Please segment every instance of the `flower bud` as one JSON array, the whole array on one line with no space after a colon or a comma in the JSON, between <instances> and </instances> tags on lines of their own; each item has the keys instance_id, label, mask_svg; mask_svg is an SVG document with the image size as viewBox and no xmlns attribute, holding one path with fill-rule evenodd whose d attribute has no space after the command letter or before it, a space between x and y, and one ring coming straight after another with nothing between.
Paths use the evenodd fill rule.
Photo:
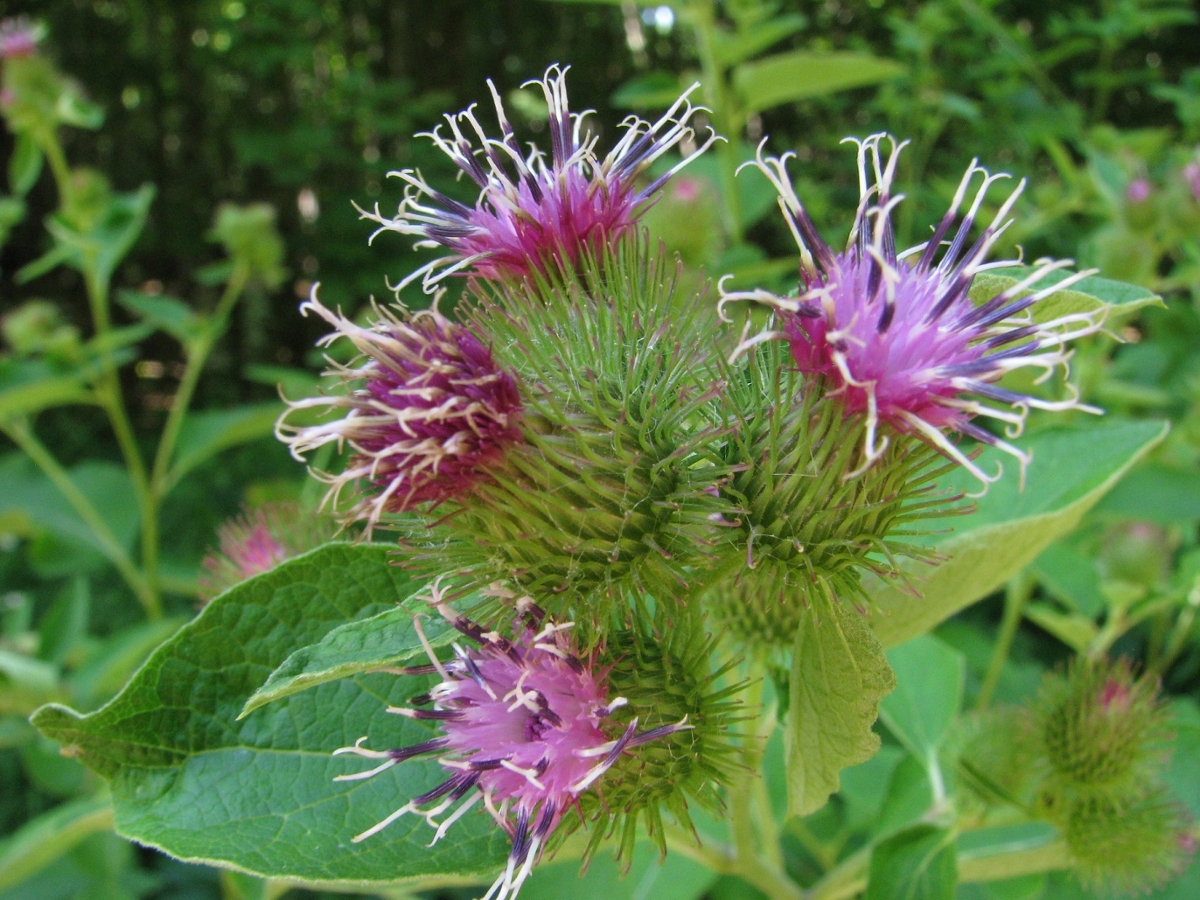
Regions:
<instances>
[{"instance_id":1,"label":"flower bud","mask_svg":"<svg viewBox=\"0 0 1200 900\"><path fill-rule=\"evenodd\" d=\"M712 334L701 306L681 302L662 256L651 254L644 239L628 240L600 262L584 255L580 272L563 273L562 278L510 285L458 307L473 329L491 334L498 363L516 373L523 387L523 442L507 453L490 478L430 527L427 520L396 524L405 530L403 543L416 550L414 565L432 573L438 568L469 574L480 586L500 580L534 596L552 615L569 614L577 620L605 620L609 602L623 603L630 592L681 601L704 584L703 572L712 564L717 528L711 517L726 508L712 487L724 475L707 450L723 428L713 417L720 384L713 361L707 354Z\"/></svg>"},{"instance_id":2,"label":"flower bud","mask_svg":"<svg viewBox=\"0 0 1200 900\"><path fill-rule=\"evenodd\" d=\"M904 541L906 522L961 511L960 497L936 493L933 481L947 466L934 449L917 439L895 439L865 470L860 463L860 450L868 424L860 418L846 416L839 400L808 377L787 367L780 344L770 343L749 354L725 395L729 415L737 421L732 437L724 444L722 460L730 472L719 488L731 507L723 520L720 571L725 575L707 596L719 622L742 639L759 646L788 650L801 620L817 595L865 605L868 601L859 583L863 571L898 578L900 557L929 558L929 552Z\"/></svg>"},{"instance_id":3,"label":"flower bud","mask_svg":"<svg viewBox=\"0 0 1200 900\"><path fill-rule=\"evenodd\" d=\"M1079 659L1070 668L1065 678L1050 675L1032 711L1032 723L1049 768L1045 789L1050 795L1064 797L1117 796L1154 781L1164 761L1167 717L1157 700L1158 683L1147 675L1136 679L1128 662Z\"/></svg>"},{"instance_id":4,"label":"flower bud","mask_svg":"<svg viewBox=\"0 0 1200 900\"><path fill-rule=\"evenodd\" d=\"M1164 790L1160 789L1123 801L1119 798L1091 797L1076 799L1064 810L1062 831L1080 879L1088 888L1130 894L1146 892L1179 874L1195 849L1187 814L1181 805L1167 798Z\"/></svg>"}]
</instances>

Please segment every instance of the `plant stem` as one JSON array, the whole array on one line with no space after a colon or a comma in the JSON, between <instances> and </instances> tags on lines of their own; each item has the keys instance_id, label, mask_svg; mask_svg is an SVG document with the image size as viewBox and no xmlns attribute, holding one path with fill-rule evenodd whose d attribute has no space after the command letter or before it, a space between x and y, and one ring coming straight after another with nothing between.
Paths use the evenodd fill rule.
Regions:
<instances>
[{"instance_id":1,"label":"plant stem","mask_svg":"<svg viewBox=\"0 0 1200 900\"><path fill-rule=\"evenodd\" d=\"M4 432L47 476L96 537L102 551L113 564L141 603L149 619L161 618L161 606L158 597L142 573L133 563L99 512L72 480L67 472L58 461L36 437L24 421L9 421L2 426Z\"/></svg>"},{"instance_id":2,"label":"plant stem","mask_svg":"<svg viewBox=\"0 0 1200 900\"><path fill-rule=\"evenodd\" d=\"M158 585L159 539L157 525L162 501L171 484L169 477L171 461L184 420L197 386L200 375L216 341L224 331L229 315L249 280L249 271L244 264L238 263L235 267L208 323L191 342L185 343L186 367L172 402L156 451L148 489L148 514L143 524L142 559L147 576L152 584Z\"/></svg>"},{"instance_id":3,"label":"plant stem","mask_svg":"<svg viewBox=\"0 0 1200 900\"><path fill-rule=\"evenodd\" d=\"M743 238L742 217L736 179L738 165L737 145L742 129L741 117L727 88L725 71L717 59L715 36L717 28L712 0L693 0L689 7L691 21L697 37L698 54L702 73L701 81L706 103L710 110L714 129L727 139L716 144L714 149L718 162L724 226L733 244L741 243Z\"/></svg>"},{"instance_id":4,"label":"plant stem","mask_svg":"<svg viewBox=\"0 0 1200 900\"><path fill-rule=\"evenodd\" d=\"M1067 869L1071 865L1069 853L1061 840L1039 846L984 856L961 855L958 860L958 883L971 883L1003 880L1019 876ZM872 847L867 846L850 856L814 885L805 895L805 900L848 900L861 894L867 887Z\"/></svg>"},{"instance_id":5,"label":"plant stem","mask_svg":"<svg viewBox=\"0 0 1200 900\"><path fill-rule=\"evenodd\" d=\"M1006 586L1004 611L1000 631L977 699L976 708L983 711L990 705L1009 654L1022 618L1024 609L1032 593L1033 581L1028 575L1022 574L1013 578Z\"/></svg>"}]
</instances>

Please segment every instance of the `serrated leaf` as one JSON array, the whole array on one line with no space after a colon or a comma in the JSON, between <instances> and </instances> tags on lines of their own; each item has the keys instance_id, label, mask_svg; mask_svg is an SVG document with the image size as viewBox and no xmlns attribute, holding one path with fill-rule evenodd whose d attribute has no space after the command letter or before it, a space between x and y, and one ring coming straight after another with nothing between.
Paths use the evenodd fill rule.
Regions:
<instances>
[{"instance_id":1,"label":"serrated leaf","mask_svg":"<svg viewBox=\"0 0 1200 900\"><path fill-rule=\"evenodd\" d=\"M953 900L957 881L957 858L954 835L950 830L927 824L920 824L894 835L874 847L871 856L868 885L863 900Z\"/></svg>"},{"instance_id":2,"label":"serrated leaf","mask_svg":"<svg viewBox=\"0 0 1200 900\"><path fill-rule=\"evenodd\" d=\"M273 432L275 423L284 407L280 401L270 401L227 409L192 412L187 415L180 430L174 460L167 481L173 486L187 473L226 449L270 436Z\"/></svg>"},{"instance_id":3,"label":"serrated leaf","mask_svg":"<svg viewBox=\"0 0 1200 900\"><path fill-rule=\"evenodd\" d=\"M41 149L29 133L21 132L15 136L13 154L9 161L9 181L13 194L18 197L24 197L38 180L43 167L44 157Z\"/></svg>"},{"instance_id":4,"label":"serrated leaf","mask_svg":"<svg viewBox=\"0 0 1200 900\"><path fill-rule=\"evenodd\" d=\"M111 828L113 819L111 804L106 796L97 795L62 804L25 822L20 828L0 844L0 892L23 881L66 853L88 835Z\"/></svg>"},{"instance_id":5,"label":"serrated leaf","mask_svg":"<svg viewBox=\"0 0 1200 900\"><path fill-rule=\"evenodd\" d=\"M966 662L963 655L931 635L922 635L889 651L887 658L896 676L896 688L880 704L880 716L890 731L910 753L931 771L938 766L937 755L943 739L961 704L966 674Z\"/></svg>"},{"instance_id":6,"label":"serrated leaf","mask_svg":"<svg viewBox=\"0 0 1200 900\"><path fill-rule=\"evenodd\" d=\"M1165 306L1162 298L1152 291L1140 286L1092 275L1075 283L1068 288L1051 294L1040 301L1032 308L1036 321L1047 321L1066 315L1107 308L1108 312L1106 322L1110 325L1123 321L1147 306ZM1028 276L1033 270L1027 267L1010 267L978 274L971 285L970 299L977 304L985 302ZM1036 290L1058 283L1071 276L1071 272L1059 270L1048 274L1035 285Z\"/></svg>"},{"instance_id":7,"label":"serrated leaf","mask_svg":"<svg viewBox=\"0 0 1200 900\"><path fill-rule=\"evenodd\" d=\"M365 889L426 876L493 876L505 855L507 838L486 813L466 815L435 847L427 848L432 832L422 819L407 816L362 844L352 845L349 838L381 820L413 796L445 780L437 761L409 761L366 781L334 782L334 776L360 770L353 758L331 757L331 751L369 734L371 747L408 746L432 735L427 724L385 713L387 704L404 704L426 682L384 674L362 675L316 686L236 719L249 697L286 658L344 623L376 615L412 594L414 586L402 569L391 564L391 548L378 545L329 544L286 562L223 593L154 653L115 700L88 716L60 706L46 706L33 717L34 724L87 765L110 779L117 832L183 859L233 867L259 876Z\"/></svg>"},{"instance_id":8,"label":"serrated leaf","mask_svg":"<svg viewBox=\"0 0 1200 900\"><path fill-rule=\"evenodd\" d=\"M1017 443L1034 453L1023 491L1019 487L1015 464L1006 454L986 449L977 462L987 471L1005 464L1007 474L977 501L978 509L970 515L927 523L931 533L919 539L937 550L943 559L934 566L918 562L905 566L919 595L871 576L863 581L873 602L872 627L884 646L893 646L928 631L944 619L1000 587L1032 561L1055 540L1071 531L1081 519L1131 468L1165 437L1169 426L1163 422L1114 420L1079 429L1047 430ZM960 470L945 478L946 490L974 491L978 486L967 472Z\"/></svg>"},{"instance_id":9,"label":"serrated leaf","mask_svg":"<svg viewBox=\"0 0 1200 900\"><path fill-rule=\"evenodd\" d=\"M903 75L906 69L898 63L861 53L795 51L767 57L737 67L733 72L733 83L748 114L762 111L782 104L815 97L825 96L843 90L875 84Z\"/></svg>"},{"instance_id":10,"label":"serrated leaf","mask_svg":"<svg viewBox=\"0 0 1200 900\"><path fill-rule=\"evenodd\" d=\"M117 293L117 298L122 306L142 318L148 323L174 337L185 345L195 338L204 324L203 318L184 302L174 297L164 295L153 296L133 291L122 290Z\"/></svg>"},{"instance_id":11,"label":"serrated leaf","mask_svg":"<svg viewBox=\"0 0 1200 900\"><path fill-rule=\"evenodd\" d=\"M815 602L796 634L789 685L790 701L785 733L788 805L788 815L805 815L820 808L839 787L839 771L867 760L879 749L880 739L872 730L881 700L896 684L882 649L862 614L835 601Z\"/></svg>"},{"instance_id":12,"label":"serrated leaf","mask_svg":"<svg viewBox=\"0 0 1200 900\"><path fill-rule=\"evenodd\" d=\"M350 622L332 630L317 643L296 650L269 676L267 680L248 700L238 719L266 704L308 688L353 675L402 664L425 653L414 625L414 615L429 611L424 601L411 602L369 618ZM431 647L437 648L448 645L458 633L443 617L434 614L422 625Z\"/></svg>"}]
</instances>

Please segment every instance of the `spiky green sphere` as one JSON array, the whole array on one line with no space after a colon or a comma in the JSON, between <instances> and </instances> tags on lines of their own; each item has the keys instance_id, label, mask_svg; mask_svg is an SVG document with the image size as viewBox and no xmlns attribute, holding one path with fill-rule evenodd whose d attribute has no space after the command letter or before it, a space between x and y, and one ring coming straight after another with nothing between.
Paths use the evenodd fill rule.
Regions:
<instances>
[{"instance_id":1,"label":"spiky green sphere","mask_svg":"<svg viewBox=\"0 0 1200 900\"><path fill-rule=\"evenodd\" d=\"M607 835L617 834L618 854L628 860L633 850L639 819L662 853L666 852L663 818L664 808L679 823L690 828L689 803L693 801L714 814L722 809L719 786L728 782L736 764L736 727L743 714L737 695L745 685L732 670L733 662L714 669L714 640L695 608L678 613L650 615L637 603L631 621L626 627L610 632L598 662L607 667L609 692L629 700L613 717L623 725L637 718L639 729L654 729L686 721L687 728L639 747L636 753L623 756L607 774L598 794L580 797L583 818L594 823L589 856Z\"/></svg>"},{"instance_id":2,"label":"spiky green sphere","mask_svg":"<svg viewBox=\"0 0 1200 900\"><path fill-rule=\"evenodd\" d=\"M1084 885L1095 890L1127 894L1141 893L1161 884L1178 873L1191 853L1192 845L1187 830L1187 817L1180 805L1169 800L1161 789L1144 796L1135 797L1125 802L1114 798L1090 797L1073 801L1064 812L1063 834L1076 866L1076 873Z\"/></svg>"},{"instance_id":3,"label":"spiky green sphere","mask_svg":"<svg viewBox=\"0 0 1200 900\"><path fill-rule=\"evenodd\" d=\"M706 451L720 429L713 416L721 387L711 344L712 313L696 299L675 294L673 272L643 239L630 238L603 260L584 259L580 269L484 291L483 287L458 310L475 331L488 335L497 363L516 376L521 392L523 437L468 500L438 508L435 529L427 517L406 530L405 541L439 573L461 571L483 583L500 579L530 594L551 614L604 618L613 598L623 598L631 591L662 598L685 598L697 589L713 561L718 519L727 506L714 487L726 474Z\"/></svg>"},{"instance_id":4,"label":"spiky green sphere","mask_svg":"<svg viewBox=\"0 0 1200 900\"><path fill-rule=\"evenodd\" d=\"M848 416L820 379L794 371L785 348L777 343L762 346L729 376L725 402L734 429L721 448L721 459L731 473L720 489L733 508L721 536L722 579L707 596L719 621L746 642L778 648L789 648L801 619L818 596L866 604L860 581L863 571L898 577L898 558L929 556L928 552L905 541L905 525L916 519L955 511L956 498L937 493L933 481L943 470L937 452L919 440L895 434L883 456L864 469L860 464L866 424L862 417Z\"/></svg>"},{"instance_id":5,"label":"spiky green sphere","mask_svg":"<svg viewBox=\"0 0 1200 900\"><path fill-rule=\"evenodd\" d=\"M1079 659L1071 667L1066 676L1049 676L1032 712L1034 727L1049 767L1048 790L1066 794L1120 793L1154 780L1165 756L1166 716L1156 698L1157 682L1149 677L1135 678L1127 662Z\"/></svg>"}]
</instances>

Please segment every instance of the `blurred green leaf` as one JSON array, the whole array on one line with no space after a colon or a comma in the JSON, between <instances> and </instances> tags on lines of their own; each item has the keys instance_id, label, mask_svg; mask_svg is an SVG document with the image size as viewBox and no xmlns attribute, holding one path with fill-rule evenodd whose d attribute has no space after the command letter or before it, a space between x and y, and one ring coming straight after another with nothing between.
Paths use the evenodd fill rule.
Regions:
<instances>
[{"instance_id":1,"label":"blurred green leaf","mask_svg":"<svg viewBox=\"0 0 1200 900\"><path fill-rule=\"evenodd\" d=\"M628 873L608 854L598 854L582 874L578 862L551 860L537 868L521 890L521 900L617 900L694 900L704 895L717 876L713 871L679 853L671 853L661 861L650 843L640 843L635 847Z\"/></svg>"},{"instance_id":2,"label":"blurred green leaf","mask_svg":"<svg viewBox=\"0 0 1200 900\"><path fill-rule=\"evenodd\" d=\"M1200 518L1200 473L1190 470L1172 468L1159 464L1149 464L1133 469L1097 506L1097 513L1168 525L1190 525Z\"/></svg>"},{"instance_id":3,"label":"blurred green leaf","mask_svg":"<svg viewBox=\"0 0 1200 900\"><path fill-rule=\"evenodd\" d=\"M173 297L164 295L153 296L133 291L117 291L117 301L128 310L137 315L156 328L166 332L185 345L193 340L204 326L203 317L198 314L183 301Z\"/></svg>"},{"instance_id":4,"label":"blurred green leaf","mask_svg":"<svg viewBox=\"0 0 1200 900\"><path fill-rule=\"evenodd\" d=\"M248 366L243 374L249 381L270 386L279 390L288 398L293 399L316 396L322 378L310 370L293 367L257 364Z\"/></svg>"},{"instance_id":5,"label":"blurred green leaf","mask_svg":"<svg viewBox=\"0 0 1200 900\"><path fill-rule=\"evenodd\" d=\"M392 565L388 546L330 544L287 562L218 596L191 622L156 651L121 694L103 708L85 717L62 706L46 706L34 716L33 723L111 781L117 829L121 834L184 859L201 859L258 875L361 889L437 874L494 877L507 851L507 837L486 813L465 816L440 843L429 849L430 829L417 817L406 818L359 846L349 838L386 817L403 802L441 782L446 774L436 760L410 761L368 781L334 782L334 776L356 771L355 760L329 755L367 734L373 747L408 746L432 735L428 724L387 714L387 704L404 704L423 682L387 674L361 675L313 687L237 719L248 698L292 652L318 642L335 627L382 612L412 594L414 586L402 569Z\"/></svg>"},{"instance_id":6,"label":"blurred green leaf","mask_svg":"<svg viewBox=\"0 0 1200 900\"><path fill-rule=\"evenodd\" d=\"M181 428L173 462L167 481L172 485L178 482L185 474L226 449L273 435L275 422L284 408L282 402L271 401L227 409L192 412L187 415Z\"/></svg>"},{"instance_id":7,"label":"blurred green leaf","mask_svg":"<svg viewBox=\"0 0 1200 900\"><path fill-rule=\"evenodd\" d=\"M809 610L796 633L789 684L790 697L785 734L788 786L788 815L805 815L819 809L838 788L840 770L869 759L879 748L879 736L872 731L881 700L896 684L880 645L860 613L833 599Z\"/></svg>"},{"instance_id":8,"label":"blurred green leaf","mask_svg":"<svg viewBox=\"0 0 1200 900\"><path fill-rule=\"evenodd\" d=\"M1107 308L1107 324L1118 324L1145 307L1164 307L1163 299L1154 292L1139 286L1092 275L1084 278L1065 289L1054 292L1037 303L1033 310L1036 321L1049 321L1065 315ZM1009 267L982 273L976 276L970 290L970 299L977 304L982 304L1027 277L1034 270L1027 267ZM1048 274L1034 286L1034 290L1041 290L1072 276L1072 272L1059 270Z\"/></svg>"},{"instance_id":9,"label":"blurred green leaf","mask_svg":"<svg viewBox=\"0 0 1200 900\"><path fill-rule=\"evenodd\" d=\"M31 561L43 577L72 576L106 563L106 547L47 477L24 457L17 456L0 461L0 469L6 477L6 490L0 493L0 515L9 514L26 532L41 536L30 550ZM70 478L105 521L120 546L127 550L131 548L138 531L139 516L132 483L125 469L115 463L91 460L73 467L67 472Z\"/></svg>"},{"instance_id":10,"label":"blurred green leaf","mask_svg":"<svg viewBox=\"0 0 1200 900\"><path fill-rule=\"evenodd\" d=\"M872 848L868 885L863 900L953 900L957 881L957 858L954 835L949 829L921 823L895 835Z\"/></svg>"},{"instance_id":11,"label":"blurred green leaf","mask_svg":"<svg viewBox=\"0 0 1200 900\"><path fill-rule=\"evenodd\" d=\"M1046 604L1030 603L1025 608L1024 615L1032 622L1048 632L1078 653L1085 653L1097 636L1099 629L1091 617L1075 613L1063 613Z\"/></svg>"},{"instance_id":12,"label":"blurred green leaf","mask_svg":"<svg viewBox=\"0 0 1200 900\"><path fill-rule=\"evenodd\" d=\"M1033 572L1044 587L1057 599L1087 616L1095 618L1103 610L1104 600L1101 591L1101 582L1094 558L1082 552L1070 541L1059 541L1046 549L1033 563Z\"/></svg>"},{"instance_id":13,"label":"blurred green leaf","mask_svg":"<svg viewBox=\"0 0 1200 900\"><path fill-rule=\"evenodd\" d=\"M920 596L914 597L899 586L871 577L864 581L874 604L872 625L884 646L893 646L925 632L949 616L998 588L1033 560L1055 540L1072 530L1082 518L1139 460L1164 438L1169 427L1163 422L1110 420L1087 428L1046 430L1017 443L1035 454L1022 491L1014 463L1007 460L1005 477L991 486L987 494L977 501L977 511L970 515L927 523L930 532L918 540L936 549L943 559L934 566L916 562L906 567ZM945 490L970 492L978 488L973 477L960 468L946 478ZM985 470L995 470L1004 454L987 448L977 461Z\"/></svg>"},{"instance_id":14,"label":"blurred green leaf","mask_svg":"<svg viewBox=\"0 0 1200 900\"><path fill-rule=\"evenodd\" d=\"M88 273L102 285L107 285L117 266L138 239L144 227L156 189L148 183L135 192L114 194L108 200L106 208L83 230L58 213L47 219L47 228L56 242L56 247L40 260L27 266L18 273L18 280L27 281L62 263L69 264L81 272Z\"/></svg>"},{"instance_id":15,"label":"blurred green leaf","mask_svg":"<svg viewBox=\"0 0 1200 900\"><path fill-rule=\"evenodd\" d=\"M671 106L679 97L686 85L681 85L681 79L677 74L666 72L651 72L631 79L623 84L612 94L610 102L617 108L640 110L648 110L665 109Z\"/></svg>"},{"instance_id":16,"label":"blurred green leaf","mask_svg":"<svg viewBox=\"0 0 1200 900\"><path fill-rule=\"evenodd\" d=\"M763 58L737 67L733 72L733 84L747 113L759 112L782 104L831 94L843 90L875 84L895 78L905 73L905 67L895 62L861 53L793 51Z\"/></svg>"},{"instance_id":17,"label":"blurred green leaf","mask_svg":"<svg viewBox=\"0 0 1200 900\"><path fill-rule=\"evenodd\" d=\"M889 650L887 657L896 677L896 689L883 699L879 707L880 716L891 732L910 753L924 764L933 777L939 777L938 750L961 705L965 683L966 663L963 655L931 635L922 635Z\"/></svg>"},{"instance_id":18,"label":"blurred green leaf","mask_svg":"<svg viewBox=\"0 0 1200 900\"><path fill-rule=\"evenodd\" d=\"M882 746L877 753L865 762L845 769L841 772L838 796L845 804L845 826L852 832L866 829L879 814L893 775L899 763L907 754L891 744Z\"/></svg>"},{"instance_id":19,"label":"blurred green leaf","mask_svg":"<svg viewBox=\"0 0 1200 900\"><path fill-rule=\"evenodd\" d=\"M36 183L42 171L44 157L41 149L35 139L28 133L18 133L14 139L13 154L9 161L9 182L14 195L24 197Z\"/></svg>"},{"instance_id":20,"label":"blurred green leaf","mask_svg":"<svg viewBox=\"0 0 1200 900\"><path fill-rule=\"evenodd\" d=\"M317 643L296 650L269 676L267 680L247 701L238 718L244 717L261 706L302 690L342 678L400 664L417 657L424 658L425 652L413 624L414 614L427 619L423 627L431 646L435 648L448 645L458 633L444 618L438 615L428 617L429 606L420 598L411 598L397 608L388 610L370 618L353 621L332 630Z\"/></svg>"},{"instance_id":21,"label":"blurred green leaf","mask_svg":"<svg viewBox=\"0 0 1200 900\"><path fill-rule=\"evenodd\" d=\"M58 120L63 124L95 131L103 124L105 116L104 109L98 105L86 100L73 90L68 90L60 94L55 110Z\"/></svg>"},{"instance_id":22,"label":"blurred green leaf","mask_svg":"<svg viewBox=\"0 0 1200 900\"><path fill-rule=\"evenodd\" d=\"M12 835L0 842L0 892L23 881L70 850L87 835L112 828L113 816L111 804L105 795L97 795L65 803L31 819Z\"/></svg>"},{"instance_id":23,"label":"blurred green leaf","mask_svg":"<svg viewBox=\"0 0 1200 900\"><path fill-rule=\"evenodd\" d=\"M89 584L85 577L77 575L60 593L38 624L39 645L38 658L55 665L62 665L81 645L86 636L91 602Z\"/></svg>"},{"instance_id":24,"label":"blurred green leaf","mask_svg":"<svg viewBox=\"0 0 1200 900\"><path fill-rule=\"evenodd\" d=\"M79 373L64 374L40 360L20 360L0 356L0 421L15 417L32 415L44 409L65 405L91 402L91 394Z\"/></svg>"},{"instance_id":25,"label":"blurred green leaf","mask_svg":"<svg viewBox=\"0 0 1200 900\"><path fill-rule=\"evenodd\" d=\"M713 34L715 57L718 67L727 68L742 62L803 29L807 23L807 17L797 13L784 13L735 31L715 30Z\"/></svg>"},{"instance_id":26,"label":"blurred green leaf","mask_svg":"<svg viewBox=\"0 0 1200 900\"><path fill-rule=\"evenodd\" d=\"M62 692L59 684L57 668L45 662L11 651L0 649L0 714L16 714L27 715L37 707L61 696Z\"/></svg>"}]
</instances>

